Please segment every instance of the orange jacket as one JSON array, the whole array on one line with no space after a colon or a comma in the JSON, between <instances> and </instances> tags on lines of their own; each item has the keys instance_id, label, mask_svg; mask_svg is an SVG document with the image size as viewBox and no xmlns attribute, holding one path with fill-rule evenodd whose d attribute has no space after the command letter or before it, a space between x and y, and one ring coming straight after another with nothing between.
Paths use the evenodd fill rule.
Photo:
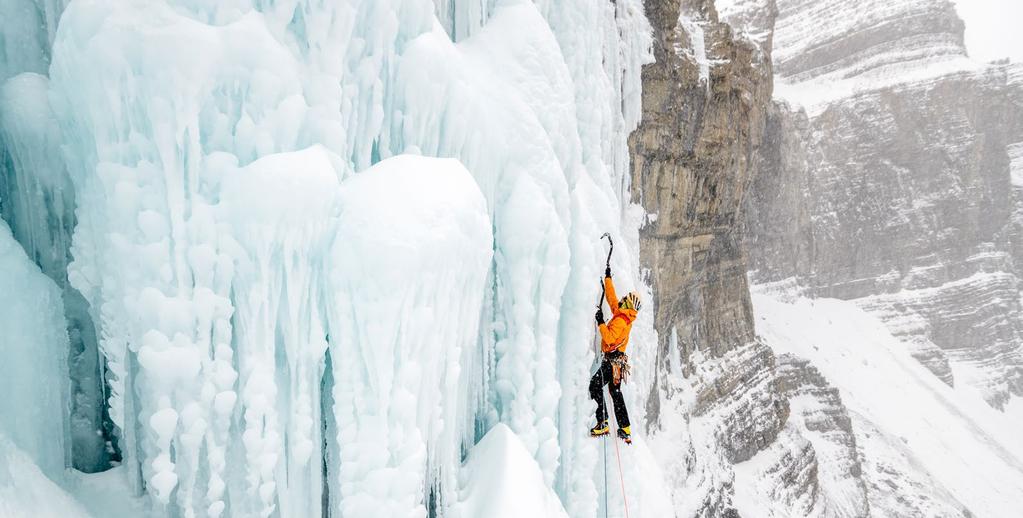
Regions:
<instances>
[{"instance_id":1,"label":"orange jacket","mask_svg":"<svg viewBox=\"0 0 1023 518\"><path fill-rule=\"evenodd\" d=\"M632 324L637 315L636 309L619 309L619 303L611 277L604 278L606 300L613 314L611 320L605 324L600 324L599 329L602 340L602 352L607 353L615 351L625 352L629 339Z\"/></svg>"}]
</instances>

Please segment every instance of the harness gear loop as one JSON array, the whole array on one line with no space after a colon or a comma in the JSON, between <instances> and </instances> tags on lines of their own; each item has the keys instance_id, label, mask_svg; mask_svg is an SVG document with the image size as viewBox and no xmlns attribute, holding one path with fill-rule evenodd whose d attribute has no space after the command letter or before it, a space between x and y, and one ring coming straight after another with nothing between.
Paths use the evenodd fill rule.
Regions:
<instances>
[{"instance_id":1,"label":"harness gear loop","mask_svg":"<svg viewBox=\"0 0 1023 518\"><path fill-rule=\"evenodd\" d=\"M621 353L620 355L610 356L608 358L610 365L611 363L614 384L619 385L627 382L628 378L631 373L631 368L628 362L629 359L627 354Z\"/></svg>"}]
</instances>

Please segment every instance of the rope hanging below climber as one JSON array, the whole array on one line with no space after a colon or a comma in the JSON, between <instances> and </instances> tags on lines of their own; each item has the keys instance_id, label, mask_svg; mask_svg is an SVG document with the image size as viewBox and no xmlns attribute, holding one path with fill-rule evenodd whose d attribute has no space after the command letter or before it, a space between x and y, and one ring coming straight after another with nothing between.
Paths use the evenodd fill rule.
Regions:
<instances>
[{"instance_id":1,"label":"rope hanging below climber","mask_svg":"<svg viewBox=\"0 0 1023 518\"><path fill-rule=\"evenodd\" d=\"M607 238L610 244L602 286L602 293L597 304L596 320L599 333L600 352L604 355L597 370L590 381L589 388L590 397L597 403L596 414L597 424L589 431L592 437L606 437L610 431L608 417L603 394L603 387L607 385L611 397L614 416L618 424L617 436L627 444L631 444L631 428L627 410L621 390L621 385L627 381L630 369L626 352L632 325L641 307L641 300L635 291L618 300L611 274L610 262L613 251L613 240L606 232L601 238ZM615 450L626 518L629 514L620 454L617 441L615 441ZM605 517L608 511L607 492L607 453L605 440L604 445L604 475ZM612 317L609 322L605 322L602 306L605 299L612 311Z\"/></svg>"}]
</instances>

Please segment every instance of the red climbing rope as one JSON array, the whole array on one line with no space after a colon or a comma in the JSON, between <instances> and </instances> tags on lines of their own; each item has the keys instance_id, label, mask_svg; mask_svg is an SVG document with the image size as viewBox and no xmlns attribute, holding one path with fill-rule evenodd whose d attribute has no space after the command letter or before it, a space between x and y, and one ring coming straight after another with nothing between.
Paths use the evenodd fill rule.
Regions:
<instances>
[{"instance_id":1,"label":"red climbing rope","mask_svg":"<svg viewBox=\"0 0 1023 518\"><path fill-rule=\"evenodd\" d=\"M614 442L620 480L621 484L623 501L625 513L625 518L629 518L628 506L623 474L621 465L621 461L618 443L617 434L618 426L617 421L617 417L614 413L613 405L611 405L611 413L614 420ZM606 493L606 480L605 478L605 495Z\"/></svg>"}]
</instances>

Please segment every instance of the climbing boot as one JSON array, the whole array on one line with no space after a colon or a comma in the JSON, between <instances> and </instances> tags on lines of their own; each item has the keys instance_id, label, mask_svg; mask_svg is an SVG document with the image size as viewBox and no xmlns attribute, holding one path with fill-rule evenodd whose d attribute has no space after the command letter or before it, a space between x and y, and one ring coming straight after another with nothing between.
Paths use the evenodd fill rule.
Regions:
<instances>
[{"instance_id":1,"label":"climbing boot","mask_svg":"<svg viewBox=\"0 0 1023 518\"><path fill-rule=\"evenodd\" d=\"M601 422L603 423L598 423L595 427L591 428L590 433L591 437L597 437L607 435L609 432L609 427L607 421Z\"/></svg>"},{"instance_id":2,"label":"climbing boot","mask_svg":"<svg viewBox=\"0 0 1023 518\"><path fill-rule=\"evenodd\" d=\"M620 428L618 430L618 437L624 440L625 444L631 444L632 440L631 439L631 427L627 426L628 427Z\"/></svg>"}]
</instances>

